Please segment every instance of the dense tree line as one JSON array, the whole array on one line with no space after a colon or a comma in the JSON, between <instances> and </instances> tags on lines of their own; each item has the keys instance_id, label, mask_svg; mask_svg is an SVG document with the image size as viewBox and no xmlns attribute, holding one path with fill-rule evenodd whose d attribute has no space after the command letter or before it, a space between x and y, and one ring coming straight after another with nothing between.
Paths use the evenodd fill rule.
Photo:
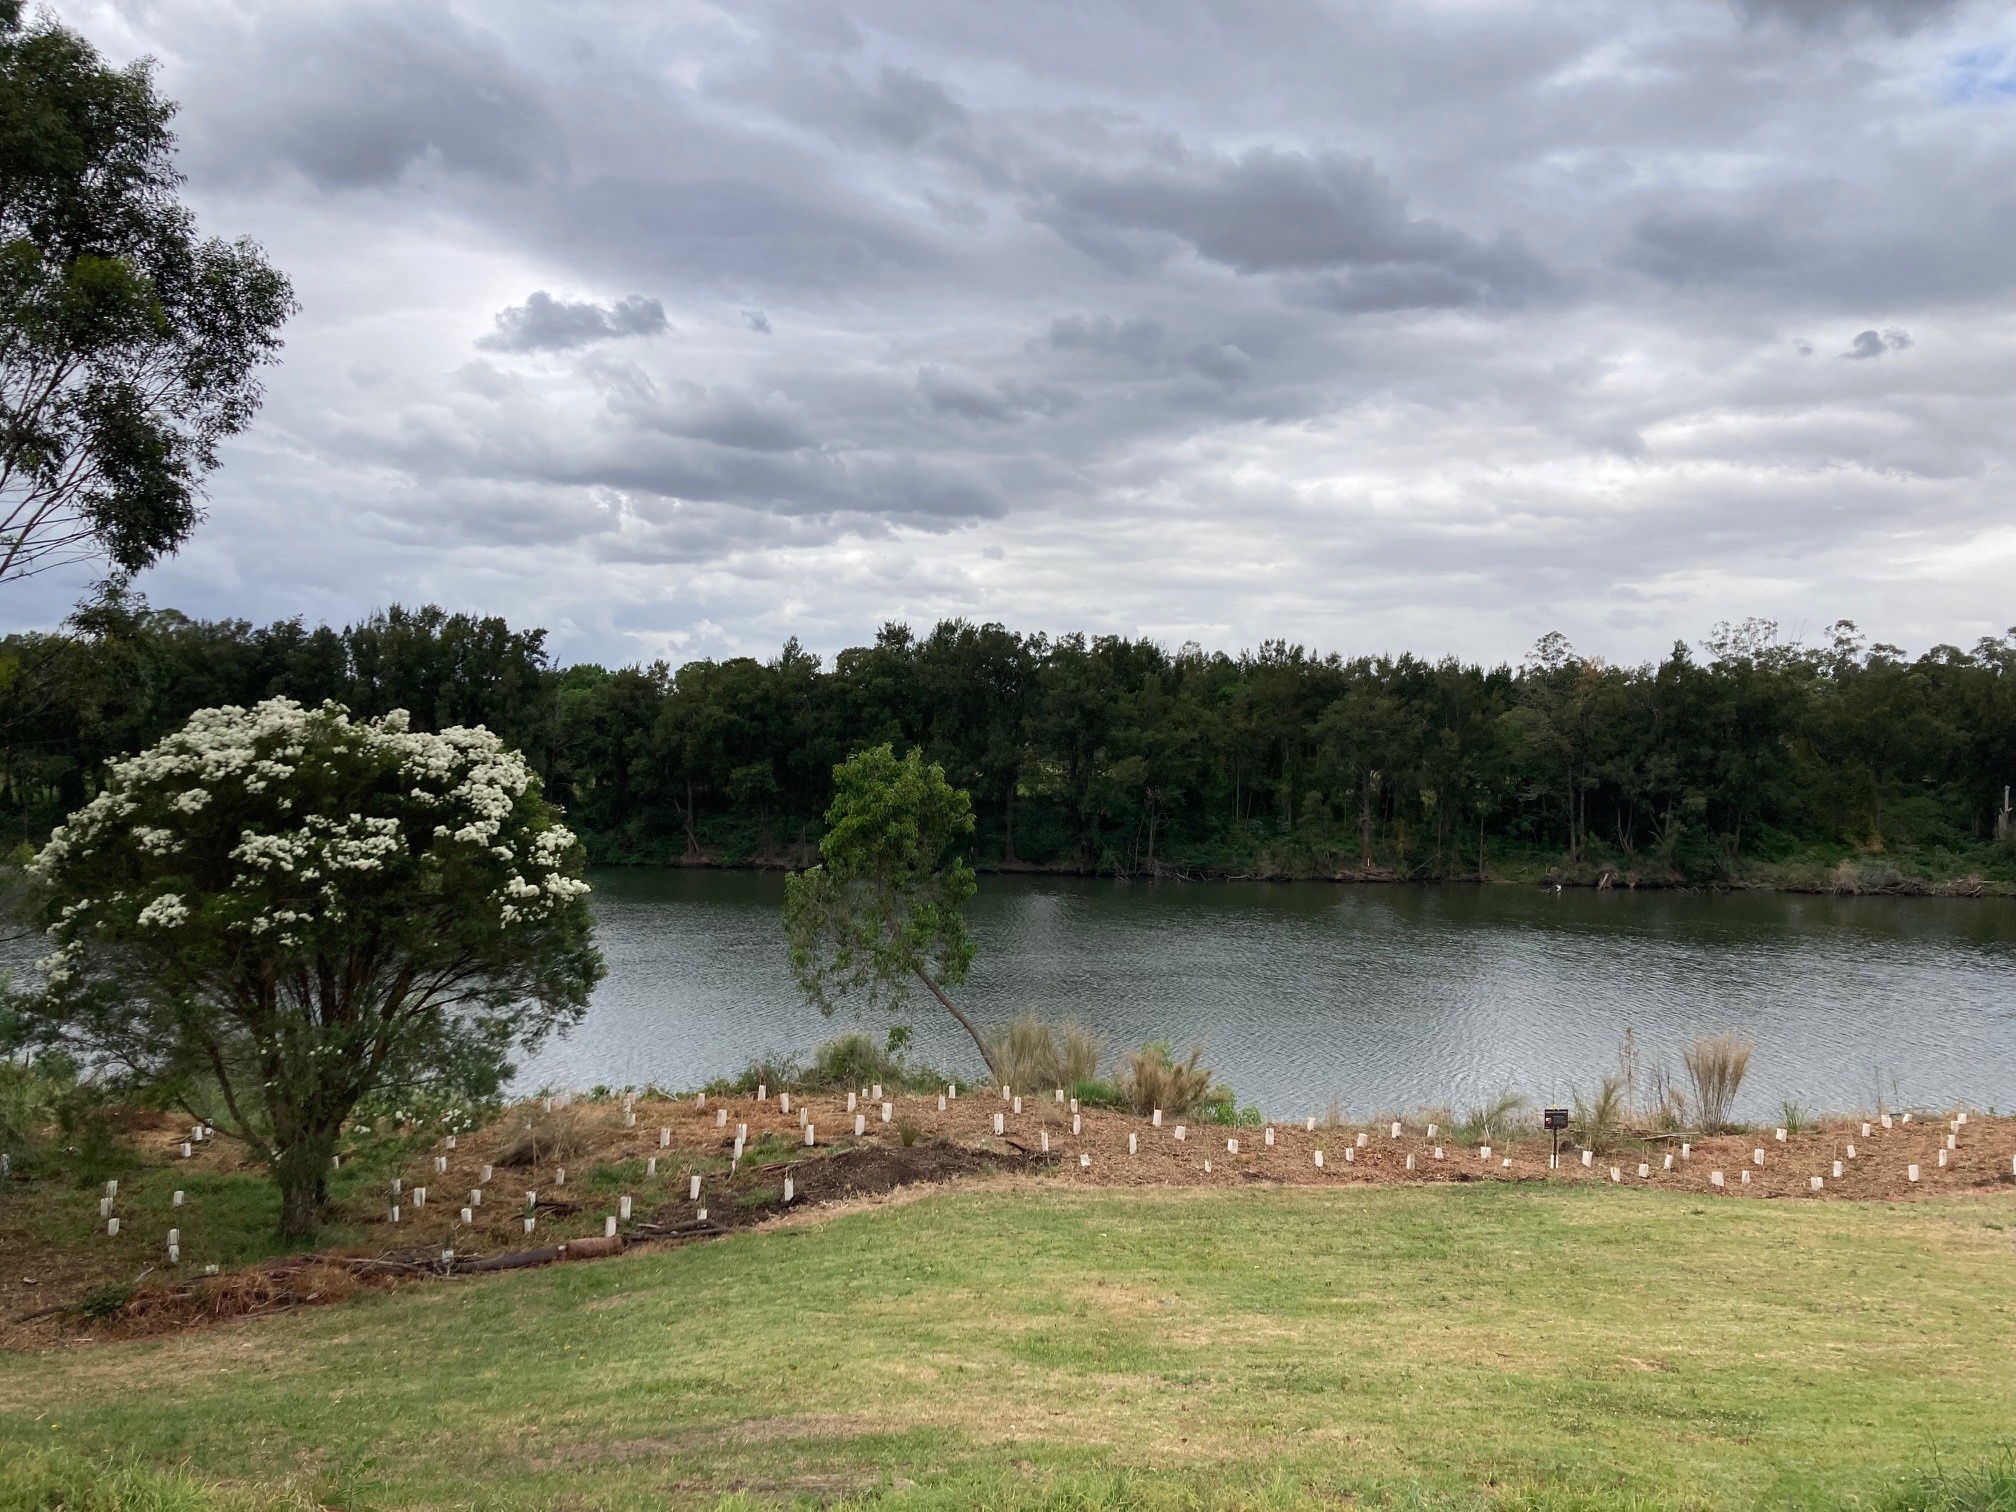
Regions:
<instances>
[{"instance_id":1,"label":"dense tree line","mask_svg":"<svg viewBox=\"0 0 2016 1512\"><path fill-rule=\"evenodd\" d=\"M30 841L91 794L106 758L141 748L200 707L286 694L307 703L331 698L366 716L405 707L420 728L481 722L520 748L602 861L798 863L811 857L836 762L869 745L919 748L973 797L976 862L1134 874L1547 874L1584 879L1717 881L1774 863L1862 863L2016 877L2000 811L2016 770L2016 634L1910 657L1837 624L1817 646L1784 644L1763 621L1723 628L1697 651L1680 644L1657 665L1609 666L1548 635L1519 667L1316 654L1276 641L1239 657L1116 637L1030 635L952 620L920 635L899 624L826 663L790 642L775 657L626 667L554 666L541 632L433 609L391 610L348 628L196 621L113 594L84 607L61 633L17 635L0 642L0 815Z\"/></svg>"}]
</instances>

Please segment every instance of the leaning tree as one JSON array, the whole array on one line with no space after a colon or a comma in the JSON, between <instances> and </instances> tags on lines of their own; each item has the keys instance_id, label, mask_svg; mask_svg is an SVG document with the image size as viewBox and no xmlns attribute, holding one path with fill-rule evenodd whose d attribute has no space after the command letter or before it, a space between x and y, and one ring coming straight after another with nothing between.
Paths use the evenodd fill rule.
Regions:
<instances>
[{"instance_id":1,"label":"leaning tree","mask_svg":"<svg viewBox=\"0 0 2016 1512\"><path fill-rule=\"evenodd\" d=\"M110 765L103 789L58 829L29 866L56 951L43 964L46 988L26 1009L34 1031L108 1077L151 1090L248 1144L281 1187L283 1233L296 1238L313 1232L326 1199L326 1176L344 1121L363 1098L428 1086L482 1096L509 1074L507 1055L577 1021L602 970L581 874L585 856L521 757L481 727L414 733L403 711L360 722L332 703L313 710L281 698L252 707L206 709L143 754Z\"/></svg>"},{"instance_id":2,"label":"leaning tree","mask_svg":"<svg viewBox=\"0 0 2016 1512\"><path fill-rule=\"evenodd\" d=\"M820 864L786 878L785 924L793 973L811 1003L830 1016L840 998L857 994L867 1007L900 1019L906 1013L913 984L921 984L970 1036L991 1074L998 1070L983 1036L944 990L963 982L974 953L961 908L975 890L974 874L963 858L975 826L968 794L949 785L940 766L925 763L916 749L899 759L888 744L860 752L834 768L835 796L827 812Z\"/></svg>"}]
</instances>

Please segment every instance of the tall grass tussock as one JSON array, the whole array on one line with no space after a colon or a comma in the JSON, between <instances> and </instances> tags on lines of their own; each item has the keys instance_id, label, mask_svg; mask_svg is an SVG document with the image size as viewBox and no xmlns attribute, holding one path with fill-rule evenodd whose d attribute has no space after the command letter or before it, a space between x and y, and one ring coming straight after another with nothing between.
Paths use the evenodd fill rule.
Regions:
<instances>
[{"instance_id":1,"label":"tall grass tussock","mask_svg":"<svg viewBox=\"0 0 2016 1512\"><path fill-rule=\"evenodd\" d=\"M1694 1040L1683 1052L1683 1061L1694 1089L1694 1105L1699 1126L1704 1133L1720 1133L1730 1126L1733 1106L1755 1048L1751 1042L1732 1032Z\"/></svg>"},{"instance_id":2,"label":"tall grass tussock","mask_svg":"<svg viewBox=\"0 0 2016 1512\"><path fill-rule=\"evenodd\" d=\"M989 1049L1000 1084L1033 1092L1057 1088L1067 1088L1096 1079L1102 1047L1093 1032L1079 1024L1049 1025L1030 1014L1020 1017L990 1039Z\"/></svg>"},{"instance_id":3,"label":"tall grass tussock","mask_svg":"<svg viewBox=\"0 0 2016 1512\"><path fill-rule=\"evenodd\" d=\"M1204 1046L1194 1045L1186 1061L1176 1062L1168 1045L1151 1042L1127 1057L1118 1082L1126 1104L1139 1114L1148 1114L1158 1109L1170 1115L1192 1113L1212 1097L1212 1070L1201 1065Z\"/></svg>"}]
</instances>

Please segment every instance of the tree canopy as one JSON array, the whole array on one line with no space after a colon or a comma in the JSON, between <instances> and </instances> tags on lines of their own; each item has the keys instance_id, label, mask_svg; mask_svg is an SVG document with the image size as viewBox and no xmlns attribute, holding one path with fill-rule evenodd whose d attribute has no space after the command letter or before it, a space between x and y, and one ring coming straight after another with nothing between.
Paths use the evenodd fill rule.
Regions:
<instances>
[{"instance_id":1,"label":"tree canopy","mask_svg":"<svg viewBox=\"0 0 2016 1512\"><path fill-rule=\"evenodd\" d=\"M1474 877L1481 871L1712 884L1795 863L1815 877L1842 862L2016 881L2016 851L1995 839L2006 785L2016 784L2016 633L1909 656L1843 625L1800 645L1759 624L1731 626L1643 665L1618 665L1550 638L1516 667L1397 656L1343 658L1276 642L1237 656L1120 637L1044 636L953 620L921 633L899 625L824 662L792 642L774 656L618 667L555 665L540 631L489 618L396 608L347 628L198 621L117 594L87 607L63 633L0 636L0 825L32 840L92 794L102 762L151 743L201 707L287 695L310 705L331 697L365 716L409 708L416 729L482 722L523 753L597 861L812 863L839 761L864 748L916 749L973 799L972 865L1068 868L1105 874Z\"/></svg>"},{"instance_id":2,"label":"tree canopy","mask_svg":"<svg viewBox=\"0 0 2016 1512\"><path fill-rule=\"evenodd\" d=\"M834 768L835 792L820 845L820 863L787 878L784 920L794 975L810 1001L828 1015L842 998L856 997L866 1008L900 1018L906 1013L914 986L921 984L968 1033L991 1072L994 1062L984 1038L944 990L963 983L974 952L961 910L976 888L974 874L962 857L974 827L968 796L948 783L941 767L926 764L914 748L900 759L886 743L857 754Z\"/></svg>"},{"instance_id":3,"label":"tree canopy","mask_svg":"<svg viewBox=\"0 0 2016 1512\"><path fill-rule=\"evenodd\" d=\"M524 761L482 728L415 733L402 713L357 723L335 704L311 710L281 698L254 706L207 709L139 755L111 764L101 790L49 838L29 867L55 951L43 964L47 989L26 1008L35 1035L103 1073L157 1093L240 1139L272 1169L282 1189L284 1230L298 1237L315 1227L336 1136L360 1099L432 1084L487 1096L508 1072L508 1054L576 1021L602 968L584 895L582 847L546 802Z\"/></svg>"},{"instance_id":4,"label":"tree canopy","mask_svg":"<svg viewBox=\"0 0 2016 1512\"><path fill-rule=\"evenodd\" d=\"M129 574L174 550L196 524L202 479L218 464L218 444L248 425L262 398L255 372L278 353L280 327L295 307L289 284L250 240L201 239L177 192L182 178L173 166L172 105L155 95L148 63L111 69L82 37L48 19L24 22L22 0L0 0L0 582L94 556Z\"/></svg>"}]
</instances>

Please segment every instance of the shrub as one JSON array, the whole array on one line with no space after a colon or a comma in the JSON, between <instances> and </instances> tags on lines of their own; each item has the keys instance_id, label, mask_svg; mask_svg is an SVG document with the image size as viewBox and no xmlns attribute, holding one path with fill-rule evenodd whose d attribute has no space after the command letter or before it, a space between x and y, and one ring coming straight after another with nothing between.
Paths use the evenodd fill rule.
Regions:
<instances>
[{"instance_id":1,"label":"shrub","mask_svg":"<svg viewBox=\"0 0 2016 1512\"><path fill-rule=\"evenodd\" d=\"M808 1086L818 1089L841 1089L865 1087L875 1083L898 1084L904 1074L901 1062L864 1033L850 1032L827 1041L814 1052L812 1068L804 1079Z\"/></svg>"},{"instance_id":2,"label":"shrub","mask_svg":"<svg viewBox=\"0 0 2016 1512\"><path fill-rule=\"evenodd\" d=\"M1586 1101L1578 1091L1573 1098L1575 1131L1581 1143L1595 1153L1607 1153L1615 1147L1622 1133L1625 1121L1627 1094L1627 1079L1620 1073L1604 1077L1595 1095Z\"/></svg>"},{"instance_id":3,"label":"shrub","mask_svg":"<svg viewBox=\"0 0 2016 1512\"><path fill-rule=\"evenodd\" d=\"M1683 1051L1683 1060L1694 1089L1694 1102L1702 1131L1709 1133L1720 1132L1729 1126L1732 1109L1754 1048L1750 1042L1731 1032L1696 1040Z\"/></svg>"},{"instance_id":4,"label":"shrub","mask_svg":"<svg viewBox=\"0 0 2016 1512\"><path fill-rule=\"evenodd\" d=\"M82 1315L95 1321L103 1321L116 1316L133 1299L137 1287L128 1283L110 1283L91 1289L77 1304L77 1309Z\"/></svg>"},{"instance_id":5,"label":"shrub","mask_svg":"<svg viewBox=\"0 0 2016 1512\"><path fill-rule=\"evenodd\" d=\"M1130 1106L1128 1097L1116 1082L1098 1079L1084 1079L1070 1083L1066 1094L1084 1106L1094 1107L1123 1108Z\"/></svg>"},{"instance_id":6,"label":"shrub","mask_svg":"<svg viewBox=\"0 0 2016 1512\"><path fill-rule=\"evenodd\" d=\"M1176 1063L1167 1044L1153 1041L1128 1057L1118 1082L1127 1104L1137 1113L1147 1114L1159 1108L1170 1115L1189 1114L1212 1097L1212 1072L1200 1064L1204 1046L1195 1045L1186 1061Z\"/></svg>"},{"instance_id":7,"label":"shrub","mask_svg":"<svg viewBox=\"0 0 2016 1512\"><path fill-rule=\"evenodd\" d=\"M1053 1027L1027 1014L990 1039L989 1049L1000 1084L1033 1092L1069 1086L1096 1078L1101 1045L1091 1031L1076 1023Z\"/></svg>"},{"instance_id":8,"label":"shrub","mask_svg":"<svg viewBox=\"0 0 2016 1512\"><path fill-rule=\"evenodd\" d=\"M103 1088L80 1078L73 1060L55 1052L35 1059L0 1058L0 1154L7 1155L10 1170L18 1175L93 1184L136 1167L140 1161L121 1129Z\"/></svg>"},{"instance_id":9,"label":"shrub","mask_svg":"<svg viewBox=\"0 0 2016 1512\"><path fill-rule=\"evenodd\" d=\"M781 1090L796 1090L801 1086L804 1072L797 1059L770 1052L752 1061L740 1072L731 1077L717 1078L707 1083L701 1090L710 1095L752 1095L760 1085L774 1091Z\"/></svg>"},{"instance_id":10,"label":"shrub","mask_svg":"<svg viewBox=\"0 0 2016 1512\"><path fill-rule=\"evenodd\" d=\"M917 1144L921 1131L917 1121L907 1117L897 1121L896 1129L901 1147L910 1148Z\"/></svg>"},{"instance_id":11,"label":"shrub","mask_svg":"<svg viewBox=\"0 0 2016 1512\"><path fill-rule=\"evenodd\" d=\"M1783 1100L1781 1104L1781 1125L1790 1134L1798 1134L1808 1127L1809 1120L1806 1112L1800 1104L1791 1100Z\"/></svg>"}]
</instances>

